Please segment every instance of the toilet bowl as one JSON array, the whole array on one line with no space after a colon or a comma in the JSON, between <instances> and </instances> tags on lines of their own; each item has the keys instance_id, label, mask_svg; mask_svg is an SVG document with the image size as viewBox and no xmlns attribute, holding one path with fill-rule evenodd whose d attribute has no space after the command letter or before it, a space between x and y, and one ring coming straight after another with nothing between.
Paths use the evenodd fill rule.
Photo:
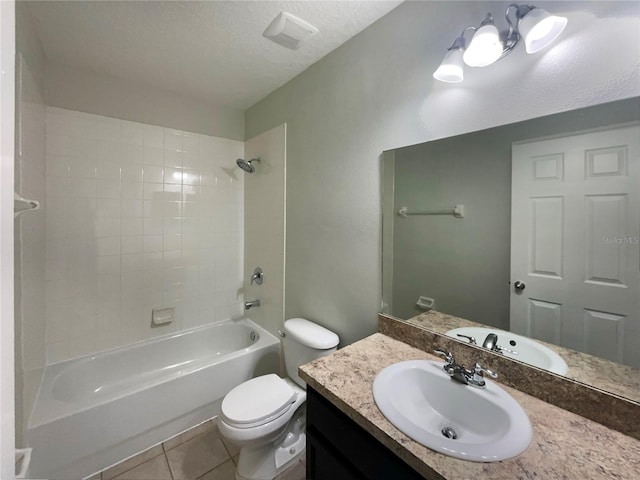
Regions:
<instances>
[{"instance_id":1,"label":"toilet bowl","mask_svg":"<svg viewBox=\"0 0 640 480\"><path fill-rule=\"evenodd\" d=\"M297 374L297 366L335 351L339 340L336 334L318 325L303 319L290 319L285 322L283 348L287 370L290 378L282 378L274 374L265 375L246 381L229 392L223 400L218 424L221 435L241 448L236 473L236 480L271 480L291 465L304 454L306 443L305 427L306 423L306 412L304 406L306 399L306 385Z\"/></svg>"}]
</instances>

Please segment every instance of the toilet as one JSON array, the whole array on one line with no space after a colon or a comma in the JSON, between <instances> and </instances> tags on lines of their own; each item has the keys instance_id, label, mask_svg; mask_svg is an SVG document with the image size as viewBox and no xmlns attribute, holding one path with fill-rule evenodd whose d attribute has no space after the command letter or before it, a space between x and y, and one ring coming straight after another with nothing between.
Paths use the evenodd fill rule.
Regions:
<instances>
[{"instance_id":1,"label":"toilet","mask_svg":"<svg viewBox=\"0 0 640 480\"><path fill-rule=\"evenodd\" d=\"M306 400L306 383L297 375L298 366L336 351L339 339L335 333L305 319L293 318L284 322L283 349L287 378L282 378L274 374L265 375L248 380L230 391L223 400L218 421L219 431L223 437L241 448L236 473L236 480L271 480L301 457L305 453L306 438L305 434L306 412L303 407Z\"/></svg>"}]
</instances>

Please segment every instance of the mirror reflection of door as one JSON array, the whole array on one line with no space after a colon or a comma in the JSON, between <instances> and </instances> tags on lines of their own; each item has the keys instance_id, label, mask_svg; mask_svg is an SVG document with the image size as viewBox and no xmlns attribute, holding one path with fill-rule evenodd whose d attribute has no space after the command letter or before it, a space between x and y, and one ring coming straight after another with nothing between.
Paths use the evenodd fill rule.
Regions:
<instances>
[{"instance_id":1,"label":"mirror reflection of door","mask_svg":"<svg viewBox=\"0 0 640 480\"><path fill-rule=\"evenodd\" d=\"M511 312L511 331L640 368L640 126L634 125L554 139L512 145Z\"/></svg>"}]
</instances>

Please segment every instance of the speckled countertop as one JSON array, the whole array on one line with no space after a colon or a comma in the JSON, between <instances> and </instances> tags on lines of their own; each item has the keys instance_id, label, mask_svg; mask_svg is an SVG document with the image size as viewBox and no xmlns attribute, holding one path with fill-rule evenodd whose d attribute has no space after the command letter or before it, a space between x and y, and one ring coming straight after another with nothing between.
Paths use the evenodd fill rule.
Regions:
<instances>
[{"instance_id":1,"label":"speckled countertop","mask_svg":"<svg viewBox=\"0 0 640 480\"><path fill-rule=\"evenodd\" d=\"M640 469L640 441L511 388L500 385L513 396L528 414L534 430L532 442L527 451L515 459L493 463L477 463L460 460L437 453L411 440L389 423L378 409L373 398L372 385L375 376L385 367L397 362L415 359L437 359L423 351L381 334L377 333L338 351L300 367L301 378L427 479L469 480L474 479L514 480L519 479L622 479L637 480Z\"/></svg>"},{"instance_id":2,"label":"speckled countertop","mask_svg":"<svg viewBox=\"0 0 640 480\"><path fill-rule=\"evenodd\" d=\"M559 354L567 363L569 370L566 376L572 379L600 389L629 399L636 402L640 402L640 371L634 368L580 352L537 340L542 344ZM407 320L407 323L445 335L451 329L462 327L479 327L492 328L485 325L435 311L430 311Z\"/></svg>"}]
</instances>

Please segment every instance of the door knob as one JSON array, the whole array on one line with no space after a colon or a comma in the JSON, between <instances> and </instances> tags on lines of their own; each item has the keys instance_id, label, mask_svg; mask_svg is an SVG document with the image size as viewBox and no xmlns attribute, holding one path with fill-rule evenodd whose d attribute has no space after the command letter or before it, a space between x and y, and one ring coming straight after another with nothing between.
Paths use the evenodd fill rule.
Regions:
<instances>
[{"instance_id":1,"label":"door knob","mask_svg":"<svg viewBox=\"0 0 640 480\"><path fill-rule=\"evenodd\" d=\"M524 283L520 281L516 281L515 283L514 281L514 289L519 292L525 289L526 286L525 283Z\"/></svg>"}]
</instances>

